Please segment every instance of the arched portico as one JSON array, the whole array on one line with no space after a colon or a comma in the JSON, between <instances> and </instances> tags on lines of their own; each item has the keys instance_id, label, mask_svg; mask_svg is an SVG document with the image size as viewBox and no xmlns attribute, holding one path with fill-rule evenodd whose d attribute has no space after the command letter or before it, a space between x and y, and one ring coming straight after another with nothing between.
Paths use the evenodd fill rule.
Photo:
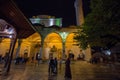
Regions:
<instances>
[{"instance_id":1,"label":"arched portico","mask_svg":"<svg viewBox=\"0 0 120 80\"><path fill-rule=\"evenodd\" d=\"M58 49L57 50L56 53L54 50L52 56L54 57L61 58L63 59L67 57L68 57L69 52L70 50L72 51L74 55L74 59L78 59L77 58L81 50L85 53L86 57L86 60L89 60L90 59L90 55L91 55L90 49L83 50L78 46L74 45L77 43L74 41L74 33L75 35L74 31L76 30L70 29L66 29L59 31L55 30L57 31L52 31L45 34L45 36L40 36L39 32L38 34L37 32L37 36L34 36L38 42L37 41L38 45L40 44L39 43L43 45L42 49L41 51L41 47L42 46L38 46L36 52L34 47L32 48L31 49L30 56L32 57L34 53L34 55L35 57L35 53L39 52L40 54L41 52L41 58L44 59L49 59L49 54L51 53L51 49L54 48ZM34 43L32 43L32 46L34 46ZM43 33L42 35L44 35Z\"/></svg>"},{"instance_id":2,"label":"arched portico","mask_svg":"<svg viewBox=\"0 0 120 80\"><path fill-rule=\"evenodd\" d=\"M76 43L73 38L74 37L74 33L72 31L71 33L67 32L59 32L55 33L57 32L51 32L53 33L49 33L46 37L44 41L44 48L43 46L44 50L43 55L45 56L42 56L46 59L48 59L48 57L49 59L51 52L53 57L57 57L59 60L59 58L63 58L64 60L66 54L66 58L68 56L69 52L69 50L71 50L75 56L74 60L75 59L77 59L78 55L80 52L81 48L78 48L80 47L73 44L77 44ZM56 51L52 51L52 49L56 49Z\"/></svg>"}]
</instances>

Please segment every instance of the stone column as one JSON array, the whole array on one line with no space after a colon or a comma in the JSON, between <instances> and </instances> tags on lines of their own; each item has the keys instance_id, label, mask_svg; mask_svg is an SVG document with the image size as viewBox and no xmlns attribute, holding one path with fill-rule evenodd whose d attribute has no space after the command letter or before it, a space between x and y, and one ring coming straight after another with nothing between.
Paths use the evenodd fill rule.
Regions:
<instances>
[{"instance_id":1,"label":"stone column","mask_svg":"<svg viewBox=\"0 0 120 80\"><path fill-rule=\"evenodd\" d=\"M63 46L62 50L63 48L62 55L62 59L65 59L65 45L66 39L68 35L68 33L66 32L59 32L60 35L62 39L62 48Z\"/></svg>"},{"instance_id":2,"label":"stone column","mask_svg":"<svg viewBox=\"0 0 120 80\"><path fill-rule=\"evenodd\" d=\"M63 49L62 54L63 52L62 57L64 60L66 58L65 49L65 42L63 40L62 45Z\"/></svg>"},{"instance_id":3,"label":"stone column","mask_svg":"<svg viewBox=\"0 0 120 80\"><path fill-rule=\"evenodd\" d=\"M16 52L16 59L19 55L20 49L21 47L22 39L18 39L18 46Z\"/></svg>"},{"instance_id":4,"label":"stone column","mask_svg":"<svg viewBox=\"0 0 120 80\"><path fill-rule=\"evenodd\" d=\"M39 52L41 60L43 57L43 51L44 47L43 49L44 45L44 37L42 37L41 40L40 52Z\"/></svg>"}]
</instances>

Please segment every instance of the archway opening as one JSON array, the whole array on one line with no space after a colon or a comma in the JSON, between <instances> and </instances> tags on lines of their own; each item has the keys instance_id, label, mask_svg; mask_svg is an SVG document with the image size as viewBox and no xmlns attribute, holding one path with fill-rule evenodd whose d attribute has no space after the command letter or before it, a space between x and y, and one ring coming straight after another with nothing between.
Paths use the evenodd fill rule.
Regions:
<instances>
[{"instance_id":1,"label":"archway opening","mask_svg":"<svg viewBox=\"0 0 120 80\"><path fill-rule=\"evenodd\" d=\"M59 34L57 33L50 33L50 35L49 33L45 39L44 44L44 50L45 48L44 53L44 57L47 59L51 58L49 57L54 57L55 58L56 57L58 59L62 57L62 40Z\"/></svg>"},{"instance_id":2,"label":"archway opening","mask_svg":"<svg viewBox=\"0 0 120 80\"><path fill-rule=\"evenodd\" d=\"M41 42L41 38L40 34L36 32L37 33L32 34L31 36L26 39L24 39L22 45L23 47L24 48L20 50L24 50L22 53L28 48L28 55L30 58L34 57L35 58L37 53L40 53Z\"/></svg>"},{"instance_id":3,"label":"archway opening","mask_svg":"<svg viewBox=\"0 0 120 80\"><path fill-rule=\"evenodd\" d=\"M66 41L66 46L65 44L66 50L66 54L68 57L71 52L74 56L74 59L77 59L78 55L79 54L81 49L80 48L80 47L75 45L76 43L74 39L75 34L73 33L71 33L67 36Z\"/></svg>"}]
</instances>

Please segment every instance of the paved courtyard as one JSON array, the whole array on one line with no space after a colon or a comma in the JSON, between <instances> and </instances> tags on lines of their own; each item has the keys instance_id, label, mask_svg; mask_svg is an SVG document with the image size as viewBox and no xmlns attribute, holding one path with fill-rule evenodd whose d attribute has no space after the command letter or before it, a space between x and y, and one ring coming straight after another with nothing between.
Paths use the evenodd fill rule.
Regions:
<instances>
[{"instance_id":1,"label":"paved courtyard","mask_svg":"<svg viewBox=\"0 0 120 80\"><path fill-rule=\"evenodd\" d=\"M118 64L92 64L85 61L75 61L71 63L71 64L72 79L70 80L120 80L120 65ZM48 63L43 63L35 66L35 64L33 63L29 63L25 65L16 65L12 64L10 73L8 74L10 75L5 76L1 74L0 76L0 80L67 80L64 77L65 66L63 62L61 70L59 69L58 68L58 73L57 75L53 75L49 76L48 71Z\"/></svg>"}]
</instances>

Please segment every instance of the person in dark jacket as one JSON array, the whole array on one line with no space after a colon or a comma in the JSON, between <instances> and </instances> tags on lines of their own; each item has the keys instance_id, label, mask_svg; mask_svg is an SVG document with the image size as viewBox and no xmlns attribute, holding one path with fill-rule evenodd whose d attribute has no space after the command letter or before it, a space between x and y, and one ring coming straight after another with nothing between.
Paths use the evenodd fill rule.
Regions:
<instances>
[{"instance_id":1,"label":"person in dark jacket","mask_svg":"<svg viewBox=\"0 0 120 80\"><path fill-rule=\"evenodd\" d=\"M63 77L70 79L72 78L70 65L70 58L68 58L65 63L65 76Z\"/></svg>"},{"instance_id":2,"label":"person in dark jacket","mask_svg":"<svg viewBox=\"0 0 120 80\"><path fill-rule=\"evenodd\" d=\"M57 67L58 63L57 58L55 58L54 61L54 73L57 74L58 66Z\"/></svg>"},{"instance_id":3,"label":"person in dark jacket","mask_svg":"<svg viewBox=\"0 0 120 80\"><path fill-rule=\"evenodd\" d=\"M54 65L54 60L52 56L49 61L49 66L48 70L49 74L53 74L54 72L54 67L55 63Z\"/></svg>"}]
</instances>

